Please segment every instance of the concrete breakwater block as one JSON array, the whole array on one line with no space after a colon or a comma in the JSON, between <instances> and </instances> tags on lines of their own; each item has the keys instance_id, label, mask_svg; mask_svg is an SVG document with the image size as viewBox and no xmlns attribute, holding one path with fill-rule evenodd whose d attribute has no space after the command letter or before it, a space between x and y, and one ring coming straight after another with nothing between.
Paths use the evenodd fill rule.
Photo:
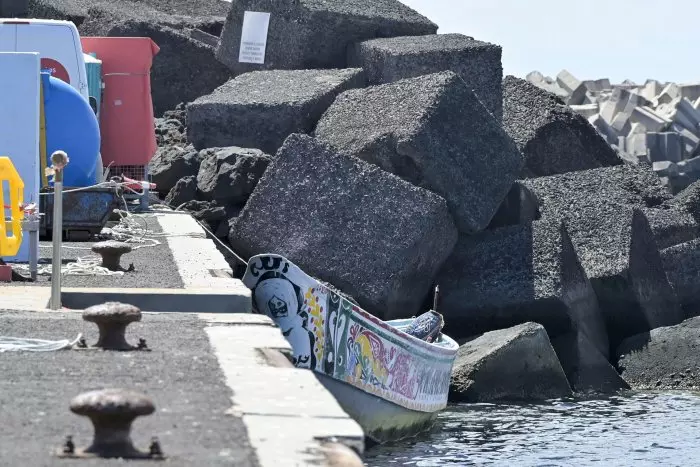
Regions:
<instances>
[{"instance_id":1,"label":"concrete breakwater block","mask_svg":"<svg viewBox=\"0 0 700 467\"><path fill-rule=\"evenodd\" d=\"M622 164L621 160L614 151L584 117L576 113L564 104L560 99L548 92L524 80L508 75L503 81L503 127L517 144L525 159L524 175L531 177L544 176L594 168Z\"/></svg>"},{"instance_id":2,"label":"concrete breakwater block","mask_svg":"<svg viewBox=\"0 0 700 467\"><path fill-rule=\"evenodd\" d=\"M550 336L559 336L573 331L585 333L602 353L608 354L608 339L595 294L580 264L565 228L558 221L538 221L528 225L511 226L471 236L461 236L453 253L445 263L435 281L440 287L439 311L445 316L447 334L457 338L532 321L543 325Z\"/></svg>"},{"instance_id":3,"label":"concrete breakwater block","mask_svg":"<svg viewBox=\"0 0 700 467\"><path fill-rule=\"evenodd\" d=\"M484 42L459 34L441 34L439 35L409 36L368 40L350 47L348 54L349 66L360 66L366 71L369 83L374 85L394 82L403 79L444 71L452 71L462 78L498 121L502 119L502 104L503 98L501 86L503 75L501 60L502 56L502 48L497 45Z\"/></svg>"},{"instance_id":4,"label":"concrete breakwater block","mask_svg":"<svg viewBox=\"0 0 700 467\"><path fill-rule=\"evenodd\" d=\"M631 337L622 342L617 351L619 368L623 377L633 389L648 389L655 390L674 389L678 390L689 389L697 390L700 386L700 367L697 356L697 350L700 345L700 318L692 318L676 326L664 327Z\"/></svg>"},{"instance_id":5,"label":"concrete breakwater block","mask_svg":"<svg viewBox=\"0 0 700 467\"><path fill-rule=\"evenodd\" d=\"M675 195L672 200L670 200L665 204L689 214L698 222L700 222L700 181L696 181Z\"/></svg>"},{"instance_id":6,"label":"concrete breakwater block","mask_svg":"<svg viewBox=\"0 0 700 467\"><path fill-rule=\"evenodd\" d=\"M586 334L572 332L567 334L553 338L551 342L558 356L569 383L574 391L578 393L600 393L607 394L616 392L622 389L629 389L627 382L622 378L607 358L590 340Z\"/></svg>"},{"instance_id":7,"label":"concrete breakwater block","mask_svg":"<svg viewBox=\"0 0 700 467\"><path fill-rule=\"evenodd\" d=\"M187 32L195 28L218 29L223 19L220 15L225 15L225 2L206 1L193 3L183 1L161 2L154 0L150 2L109 2L99 0L90 6L86 17L78 29L83 36L150 37L161 49L154 58L150 76L155 116L173 108L182 102L189 102L223 84L230 76L229 70L215 59L213 46L194 38Z\"/></svg>"},{"instance_id":8,"label":"concrete breakwater block","mask_svg":"<svg viewBox=\"0 0 700 467\"><path fill-rule=\"evenodd\" d=\"M309 274L336 287L355 298L363 308L381 318L388 319L413 316L419 311L438 270L455 245L457 232L444 200L432 192L419 188L358 159L337 154L328 147L305 135L292 135L287 140L261 179L240 215L232 223L229 240L234 249L247 258L256 254L273 253L285 256Z\"/></svg>"},{"instance_id":9,"label":"concrete breakwater block","mask_svg":"<svg viewBox=\"0 0 700 467\"><path fill-rule=\"evenodd\" d=\"M208 95L200 97L187 105L188 139L198 149L215 147L234 146L257 148L273 155L291 133L310 133L322 115L340 93L349 89L363 87L366 81L362 69L344 69L340 70L274 70L246 73L229 81Z\"/></svg>"},{"instance_id":10,"label":"concrete breakwater block","mask_svg":"<svg viewBox=\"0 0 700 467\"><path fill-rule=\"evenodd\" d=\"M466 233L483 230L489 223L507 194L521 169L522 157L516 146L493 116L455 73L448 71L347 92L340 95L319 122L315 132L318 139L329 144L342 154L351 155L375 164L413 184L433 191L445 198L459 230Z\"/></svg>"},{"instance_id":11,"label":"concrete breakwater block","mask_svg":"<svg viewBox=\"0 0 700 467\"><path fill-rule=\"evenodd\" d=\"M527 401L536 400L544 400L569 396L572 392L560 363L551 345L546 331L541 325L534 323L525 323L511 328L488 332L460 346L453 369L449 395L450 401L457 402Z\"/></svg>"},{"instance_id":12,"label":"concrete breakwater block","mask_svg":"<svg viewBox=\"0 0 700 467\"><path fill-rule=\"evenodd\" d=\"M663 249L689 241L700 237L700 226L695 218L689 213L680 209L647 208L642 210L647 218L654 235L658 248Z\"/></svg>"},{"instance_id":13,"label":"concrete breakwater block","mask_svg":"<svg viewBox=\"0 0 700 467\"><path fill-rule=\"evenodd\" d=\"M492 219L488 227L489 230L512 225L525 224L539 219L539 201L533 192L520 182L516 181L513 185Z\"/></svg>"},{"instance_id":14,"label":"concrete breakwater block","mask_svg":"<svg viewBox=\"0 0 700 467\"><path fill-rule=\"evenodd\" d=\"M542 219L564 219L581 263L595 290L605 318L610 339L615 344L625 337L661 326L676 324L681 321L681 311L676 297L665 275L655 238L648 221L638 206L651 202L659 202L653 187L635 185L644 178L637 167L622 166L526 180L525 184L540 198ZM619 177L626 173L629 177Z\"/></svg>"},{"instance_id":15,"label":"concrete breakwater block","mask_svg":"<svg viewBox=\"0 0 700 467\"><path fill-rule=\"evenodd\" d=\"M434 23L397 0L326 0L322 2L315 0L240 0L231 3L216 55L221 62L230 68L234 75L261 69L295 69L342 68L346 66L348 46L356 42L379 37L435 34L438 28ZM239 57L243 28L244 15L246 11L270 13L263 64L241 63Z\"/></svg>"},{"instance_id":16,"label":"concrete breakwater block","mask_svg":"<svg viewBox=\"0 0 700 467\"><path fill-rule=\"evenodd\" d=\"M215 201L222 206L230 205L243 204L248 198L271 161L272 157L256 149L248 149L236 147L227 147L204 150L201 165L197 177L197 186L200 197L205 200Z\"/></svg>"},{"instance_id":17,"label":"concrete breakwater block","mask_svg":"<svg viewBox=\"0 0 700 467\"><path fill-rule=\"evenodd\" d=\"M696 316L700 315L700 240L696 239L685 243L679 244L661 251L664 268L670 282L679 298L686 317Z\"/></svg>"}]
</instances>

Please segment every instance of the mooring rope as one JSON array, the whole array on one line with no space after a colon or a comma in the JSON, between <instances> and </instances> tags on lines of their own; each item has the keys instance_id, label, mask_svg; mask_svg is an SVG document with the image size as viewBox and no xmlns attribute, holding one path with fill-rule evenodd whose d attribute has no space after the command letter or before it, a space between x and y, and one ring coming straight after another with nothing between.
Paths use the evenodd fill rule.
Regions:
<instances>
[{"instance_id":1,"label":"mooring rope","mask_svg":"<svg viewBox=\"0 0 700 467\"><path fill-rule=\"evenodd\" d=\"M73 341L67 339L55 341L29 338L21 338L5 336L0 336L0 353L11 351L20 351L43 352L55 351L72 348L74 346L79 342L83 334L79 334Z\"/></svg>"}]
</instances>

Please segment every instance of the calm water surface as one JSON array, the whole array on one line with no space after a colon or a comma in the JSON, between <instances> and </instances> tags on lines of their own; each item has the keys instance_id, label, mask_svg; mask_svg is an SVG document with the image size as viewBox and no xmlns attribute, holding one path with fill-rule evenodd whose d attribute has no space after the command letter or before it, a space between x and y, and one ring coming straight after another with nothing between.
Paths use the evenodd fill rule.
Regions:
<instances>
[{"instance_id":1,"label":"calm water surface","mask_svg":"<svg viewBox=\"0 0 700 467\"><path fill-rule=\"evenodd\" d=\"M602 400L557 400L542 404L513 405L476 404L450 406L439 418L433 430L428 434L407 442L373 448L366 453L365 464L372 467L470 465L499 466L582 466L588 465L609 466L700 466L700 393L629 393Z\"/></svg>"}]
</instances>

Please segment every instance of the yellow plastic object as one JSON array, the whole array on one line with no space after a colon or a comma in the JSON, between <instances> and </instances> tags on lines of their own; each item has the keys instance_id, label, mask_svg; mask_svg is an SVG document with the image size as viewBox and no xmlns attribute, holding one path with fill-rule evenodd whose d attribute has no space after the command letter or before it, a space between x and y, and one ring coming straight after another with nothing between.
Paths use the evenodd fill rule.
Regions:
<instances>
[{"instance_id":1,"label":"yellow plastic object","mask_svg":"<svg viewBox=\"0 0 700 467\"><path fill-rule=\"evenodd\" d=\"M0 213L2 213L0 225L0 257L7 256L14 256L18 253L22 240L22 232L21 223L24 216L21 207L23 200L24 183L16 170L9 157L0 157ZM9 200L4 199L5 195L3 187L9 185ZM9 222L6 218L7 208L9 208L10 215Z\"/></svg>"}]
</instances>

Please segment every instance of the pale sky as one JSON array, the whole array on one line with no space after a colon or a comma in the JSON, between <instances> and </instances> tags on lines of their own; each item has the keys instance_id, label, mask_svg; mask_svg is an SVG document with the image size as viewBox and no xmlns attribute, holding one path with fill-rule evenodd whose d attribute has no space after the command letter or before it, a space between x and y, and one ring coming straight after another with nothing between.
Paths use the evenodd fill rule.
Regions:
<instances>
[{"instance_id":1,"label":"pale sky","mask_svg":"<svg viewBox=\"0 0 700 467\"><path fill-rule=\"evenodd\" d=\"M627 78L643 83L646 78L678 82L700 82L700 1L685 0L589 0L582 2L558 0L401 0L441 26L438 33L458 32L502 46L504 73L522 77L533 69L554 77L564 67L580 79L608 78L618 83Z\"/></svg>"}]
</instances>

